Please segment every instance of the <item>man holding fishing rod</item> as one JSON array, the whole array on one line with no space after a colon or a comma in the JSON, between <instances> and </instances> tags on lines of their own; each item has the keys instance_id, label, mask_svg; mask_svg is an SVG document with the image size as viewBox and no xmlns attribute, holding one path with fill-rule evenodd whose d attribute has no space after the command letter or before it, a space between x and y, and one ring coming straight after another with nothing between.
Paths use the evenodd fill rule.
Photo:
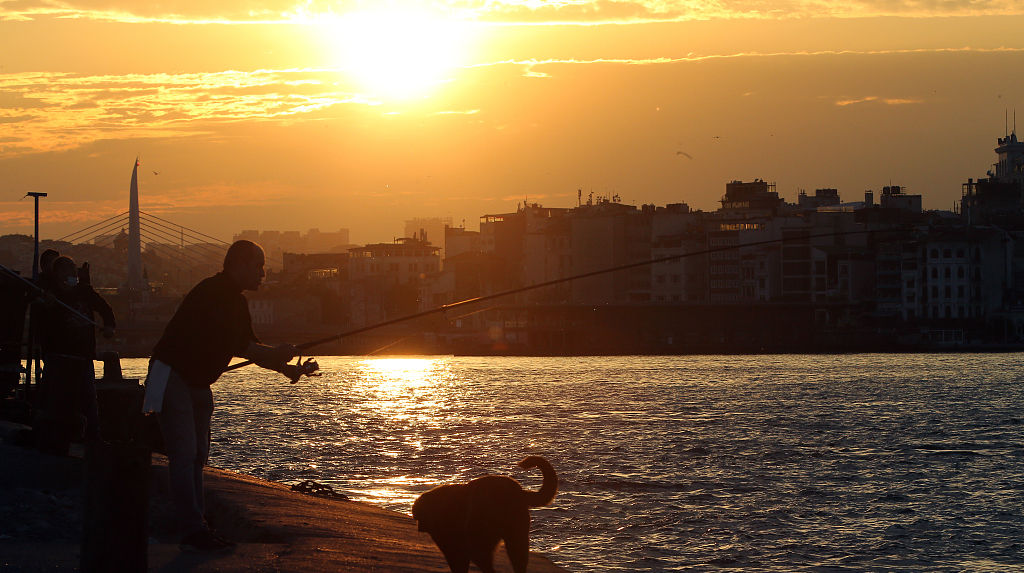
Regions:
<instances>
[{"instance_id":1,"label":"man holding fishing rod","mask_svg":"<svg viewBox=\"0 0 1024 573\"><path fill-rule=\"evenodd\" d=\"M253 242L241 240L231 245L224 258L223 271L200 282L186 295L153 350L146 385L144 411L157 412L169 463L171 499L184 533L181 543L182 550L209 552L230 548L233 543L212 532L205 521L203 495L203 468L207 462L210 445L210 424L213 408L211 386L225 370L233 356L248 358L260 366L283 373L294 381L301 375L301 366L287 363L299 351L292 345L269 346L260 343L253 330L247 302L241 291L258 289L265 275L263 249Z\"/></svg>"}]
</instances>

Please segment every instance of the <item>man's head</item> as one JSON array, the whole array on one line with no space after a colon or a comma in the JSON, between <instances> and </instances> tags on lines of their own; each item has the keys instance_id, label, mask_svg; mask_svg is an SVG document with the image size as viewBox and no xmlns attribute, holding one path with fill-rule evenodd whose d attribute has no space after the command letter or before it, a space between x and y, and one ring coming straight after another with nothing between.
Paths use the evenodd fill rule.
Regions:
<instances>
[{"instance_id":1,"label":"man's head","mask_svg":"<svg viewBox=\"0 0 1024 573\"><path fill-rule=\"evenodd\" d=\"M78 283L77 268L73 259L65 256L59 256L52 263L52 271L53 281L61 290L69 290L75 287Z\"/></svg>"},{"instance_id":2,"label":"man's head","mask_svg":"<svg viewBox=\"0 0 1024 573\"><path fill-rule=\"evenodd\" d=\"M239 287L244 290L258 290L265 273L264 269L265 257L263 249L257 244L247 240L238 240L230 246L225 256L223 266L224 273Z\"/></svg>"},{"instance_id":3,"label":"man's head","mask_svg":"<svg viewBox=\"0 0 1024 573\"><path fill-rule=\"evenodd\" d=\"M53 262L60 257L60 253L56 250L49 248L41 253L39 257L39 264L40 272L44 274L48 274L52 273Z\"/></svg>"}]
</instances>

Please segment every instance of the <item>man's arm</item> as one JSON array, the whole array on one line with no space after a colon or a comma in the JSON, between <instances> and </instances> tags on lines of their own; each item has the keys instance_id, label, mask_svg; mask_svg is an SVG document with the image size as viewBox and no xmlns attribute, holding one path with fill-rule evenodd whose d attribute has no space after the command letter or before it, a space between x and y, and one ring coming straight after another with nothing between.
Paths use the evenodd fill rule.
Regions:
<instances>
[{"instance_id":1,"label":"man's arm","mask_svg":"<svg viewBox=\"0 0 1024 573\"><path fill-rule=\"evenodd\" d=\"M258 365L262 367L287 374L287 362L292 358L298 354L298 350L295 346L288 344L284 344L276 346L271 346L260 343L251 340L241 356L254 362Z\"/></svg>"}]
</instances>

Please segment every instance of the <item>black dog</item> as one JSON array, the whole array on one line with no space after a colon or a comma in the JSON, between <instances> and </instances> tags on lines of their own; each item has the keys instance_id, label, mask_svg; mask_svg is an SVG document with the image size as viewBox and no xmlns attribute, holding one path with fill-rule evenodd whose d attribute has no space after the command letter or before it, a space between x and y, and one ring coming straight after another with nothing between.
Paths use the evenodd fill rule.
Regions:
<instances>
[{"instance_id":1,"label":"black dog","mask_svg":"<svg viewBox=\"0 0 1024 573\"><path fill-rule=\"evenodd\" d=\"M515 573L526 573L529 551L530 507L547 506L553 499L557 490L557 475L549 462L540 456L529 456L517 464L524 469L539 467L543 475L542 488L537 492L524 490L514 479L505 476L489 475L475 479L465 484L442 485L426 492L414 502L412 512L419 525L419 530L428 532L443 553L453 573L467 573L471 560L485 573L494 573L493 554L499 541L503 540Z\"/></svg>"}]
</instances>

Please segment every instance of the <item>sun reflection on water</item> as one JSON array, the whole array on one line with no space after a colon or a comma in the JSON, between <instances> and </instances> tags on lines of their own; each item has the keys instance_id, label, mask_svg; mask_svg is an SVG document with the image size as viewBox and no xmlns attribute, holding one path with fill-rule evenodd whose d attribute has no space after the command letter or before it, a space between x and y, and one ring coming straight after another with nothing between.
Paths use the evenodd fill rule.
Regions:
<instances>
[{"instance_id":1,"label":"sun reflection on water","mask_svg":"<svg viewBox=\"0 0 1024 573\"><path fill-rule=\"evenodd\" d=\"M368 380L377 381L382 390L391 389L405 389L413 387L419 387L429 383L429 376L441 360L429 358L378 358L364 360L361 364L363 372Z\"/></svg>"},{"instance_id":2,"label":"sun reflection on water","mask_svg":"<svg viewBox=\"0 0 1024 573\"><path fill-rule=\"evenodd\" d=\"M378 416L383 415L392 422L432 426L436 425L439 411L450 389L452 379L451 366L448 358L373 358L360 361L356 366L354 380L349 382L351 392L359 397L360 406L363 410L376 411Z\"/></svg>"}]
</instances>

